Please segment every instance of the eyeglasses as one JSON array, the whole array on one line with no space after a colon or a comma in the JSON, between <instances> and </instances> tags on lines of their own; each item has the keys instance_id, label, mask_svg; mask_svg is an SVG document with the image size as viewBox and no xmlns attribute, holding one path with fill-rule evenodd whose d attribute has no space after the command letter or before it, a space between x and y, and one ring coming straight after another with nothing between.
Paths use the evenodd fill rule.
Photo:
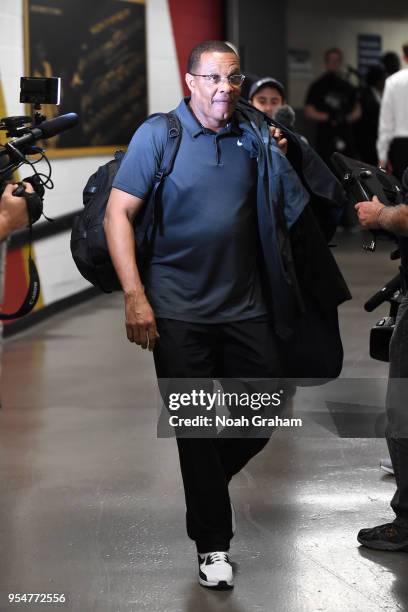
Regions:
<instances>
[{"instance_id":1,"label":"eyeglasses","mask_svg":"<svg viewBox=\"0 0 408 612\"><path fill-rule=\"evenodd\" d=\"M245 78L245 75L239 74L234 74L224 77L218 74L200 74L190 73L191 75L205 78L208 83L212 85L217 85L223 81L223 80L227 80L230 85L234 87L239 87L243 82Z\"/></svg>"}]
</instances>

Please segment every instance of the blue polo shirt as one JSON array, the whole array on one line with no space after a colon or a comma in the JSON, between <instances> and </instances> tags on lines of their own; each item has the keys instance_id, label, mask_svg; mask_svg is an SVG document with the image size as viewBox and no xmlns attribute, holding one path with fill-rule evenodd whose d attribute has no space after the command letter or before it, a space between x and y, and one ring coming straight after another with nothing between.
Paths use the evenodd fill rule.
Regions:
<instances>
[{"instance_id":1,"label":"blue polo shirt","mask_svg":"<svg viewBox=\"0 0 408 612\"><path fill-rule=\"evenodd\" d=\"M261 287L258 262L259 250L256 210L257 162L241 144L241 131L234 119L217 133L202 127L188 107L188 99L184 99L175 110L182 125L182 137L172 172L164 181L161 194L163 233L157 232L154 243L154 251L144 278L145 290L156 316L193 322L216 323L254 318L267 313ZM167 137L167 129L162 117L153 117L142 124L135 133L113 183L114 187L142 199L147 200L160 164Z\"/></svg>"}]
</instances>

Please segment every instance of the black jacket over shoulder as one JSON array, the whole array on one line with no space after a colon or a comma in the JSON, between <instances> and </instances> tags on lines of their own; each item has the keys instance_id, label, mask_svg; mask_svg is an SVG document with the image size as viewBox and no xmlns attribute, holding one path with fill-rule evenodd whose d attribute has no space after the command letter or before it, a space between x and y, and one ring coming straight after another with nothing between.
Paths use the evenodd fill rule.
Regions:
<instances>
[{"instance_id":1,"label":"black jacket over shoulder","mask_svg":"<svg viewBox=\"0 0 408 612\"><path fill-rule=\"evenodd\" d=\"M237 108L241 128L250 130L258 142L258 223L268 285L276 331L284 343L288 358L291 362L286 369L286 376L337 377L341 370L343 355L338 326L337 306L352 297L328 244L332 238L346 203L346 196L340 183L316 152L295 133L264 115L245 102L239 102ZM267 123L279 127L288 141L288 153L286 157L307 192L306 202L300 197L291 212L285 214L283 198L271 190L267 193L266 183L276 181L273 166L273 155L269 155ZM280 266L284 270L276 272ZM304 365L311 364L310 369Z\"/></svg>"}]
</instances>

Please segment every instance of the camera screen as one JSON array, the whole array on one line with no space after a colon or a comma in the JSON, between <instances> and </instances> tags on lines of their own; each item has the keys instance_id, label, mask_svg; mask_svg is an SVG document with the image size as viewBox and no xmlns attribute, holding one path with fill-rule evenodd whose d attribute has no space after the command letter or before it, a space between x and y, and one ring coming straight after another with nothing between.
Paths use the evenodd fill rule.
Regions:
<instances>
[{"instance_id":1,"label":"camera screen","mask_svg":"<svg viewBox=\"0 0 408 612\"><path fill-rule=\"evenodd\" d=\"M20 102L22 103L53 104L58 105L60 101L60 83L61 79L57 77L43 78L45 77L21 77L20 82Z\"/></svg>"}]
</instances>

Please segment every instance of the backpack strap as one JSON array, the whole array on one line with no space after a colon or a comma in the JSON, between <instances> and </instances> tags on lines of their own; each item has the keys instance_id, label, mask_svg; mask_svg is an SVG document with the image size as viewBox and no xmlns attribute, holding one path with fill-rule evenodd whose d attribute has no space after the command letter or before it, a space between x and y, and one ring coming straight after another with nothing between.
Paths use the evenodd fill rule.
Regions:
<instances>
[{"instance_id":1,"label":"backpack strap","mask_svg":"<svg viewBox=\"0 0 408 612\"><path fill-rule=\"evenodd\" d=\"M151 227L152 231L150 239L147 243L148 250L151 252L157 227L157 209L158 191L166 176L170 174L173 168L175 158L177 154L181 139L181 133L182 129L180 121L175 113L171 112L167 113L158 113L152 114L149 118L157 116L161 116L166 121L167 133L167 138L165 147L159 170L156 174L154 183L139 230L144 242L147 238L148 229Z\"/></svg>"}]
</instances>

